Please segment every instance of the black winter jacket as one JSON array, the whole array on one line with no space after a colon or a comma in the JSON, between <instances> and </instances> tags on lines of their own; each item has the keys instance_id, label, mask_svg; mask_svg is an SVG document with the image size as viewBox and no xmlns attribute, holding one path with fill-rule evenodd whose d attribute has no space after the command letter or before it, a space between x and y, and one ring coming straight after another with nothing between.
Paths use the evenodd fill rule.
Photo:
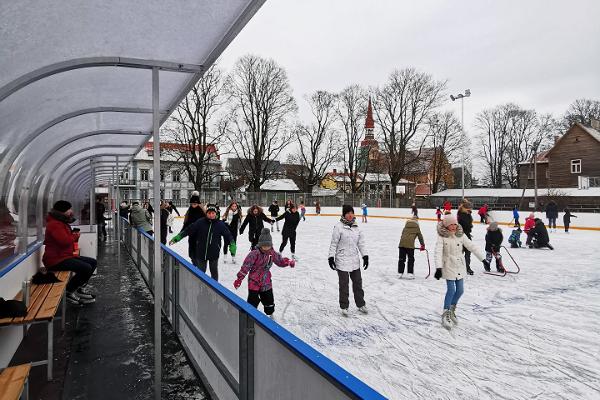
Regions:
<instances>
[{"instance_id":1,"label":"black winter jacket","mask_svg":"<svg viewBox=\"0 0 600 400\"><path fill-rule=\"evenodd\" d=\"M548 219L553 218L555 219L558 218L558 208L556 204L554 203L549 203L546 207L546 216Z\"/></svg>"},{"instance_id":2,"label":"black winter jacket","mask_svg":"<svg viewBox=\"0 0 600 400\"><path fill-rule=\"evenodd\" d=\"M221 251L221 237L226 247L234 240L227 226L221 220L215 219L201 218L181 231L179 234L182 237L196 235L196 256L198 260L214 260L218 259Z\"/></svg>"},{"instance_id":3,"label":"black winter jacket","mask_svg":"<svg viewBox=\"0 0 600 400\"><path fill-rule=\"evenodd\" d=\"M240 224L240 214L236 213L234 213L232 217L231 223L227 223L226 219L222 219L225 224L229 229L232 234L232 235L237 236L237 234Z\"/></svg>"},{"instance_id":4,"label":"black winter jacket","mask_svg":"<svg viewBox=\"0 0 600 400\"><path fill-rule=\"evenodd\" d=\"M278 216L280 208L279 206L275 204L271 204L268 209L269 212L271 216Z\"/></svg>"},{"instance_id":5,"label":"black winter jacket","mask_svg":"<svg viewBox=\"0 0 600 400\"><path fill-rule=\"evenodd\" d=\"M469 212L465 212L461 210L460 209L457 213L457 218L458 222L463 229L464 234L470 239L472 238L471 236L473 225L473 218L471 213Z\"/></svg>"},{"instance_id":6,"label":"black winter jacket","mask_svg":"<svg viewBox=\"0 0 600 400\"><path fill-rule=\"evenodd\" d=\"M549 242L549 236L545 225L541 219L537 218L535 220L535 224L534 228L529 232L535 239L539 246L546 246Z\"/></svg>"},{"instance_id":7,"label":"black winter jacket","mask_svg":"<svg viewBox=\"0 0 600 400\"><path fill-rule=\"evenodd\" d=\"M190 206L187 211L184 218L183 227L184 229L188 226L192 224L201 218L203 218L206 216L202 208L199 206L195 208Z\"/></svg>"},{"instance_id":8,"label":"black winter jacket","mask_svg":"<svg viewBox=\"0 0 600 400\"><path fill-rule=\"evenodd\" d=\"M254 235L259 234L264 227L263 221L270 223L273 221L263 213L259 213L258 215L250 214L246 216L242 225L240 229L240 233L242 233L247 225L249 225L249 231L248 233L250 237Z\"/></svg>"},{"instance_id":9,"label":"black winter jacket","mask_svg":"<svg viewBox=\"0 0 600 400\"><path fill-rule=\"evenodd\" d=\"M497 252L499 251L503 241L503 235L501 229L498 228L496 231L488 231L485 237L486 243L485 248L486 252Z\"/></svg>"},{"instance_id":10,"label":"black winter jacket","mask_svg":"<svg viewBox=\"0 0 600 400\"><path fill-rule=\"evenodd\" d=\"M575 215L571 214L571 213L569 209L565 209L563 219L564 225L570 225L571 219L571 217L576 218L577 218Z\"/></svg>"},{"instance_id":11,"label":"black winter jacket","mask_svg":"<svg viewBox=\"0 0 600 400\"><path fill-rule=\"evenodd\" d=\"M282 235L288 235L296 231L296 229L301 219L300 215L297 211L292 213L290 209L276 219L277 221L285 219L284 226L283 225Z\"/></svg>"}]
</instances>

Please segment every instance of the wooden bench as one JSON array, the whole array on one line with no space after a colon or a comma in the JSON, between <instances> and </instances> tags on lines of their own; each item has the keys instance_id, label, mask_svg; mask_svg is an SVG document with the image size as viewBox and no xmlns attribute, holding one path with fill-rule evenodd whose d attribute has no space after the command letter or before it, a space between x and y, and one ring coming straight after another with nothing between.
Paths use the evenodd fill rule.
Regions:
<instances>
[{"instance_id":1,"label":"wooden bench","mask_svg":"<svg viewBox=\"0 0 600 400\"><path fill-rule=\"evenodd\" d=\"M0 400L16 400L20 399L25 400L29 400L29 385L28 380L31 364L24 364L4 369L0 374Z\"/></svg>"},{"instance_id":2,"label":"wooden bench","mask_svg":"<svg viewBox=\"0 0 600 400\"><path fill-rule=\"evenodd\" d=\"M28 314L24 317L6 318L0 319L0 327L23 325L23 336L26 337L28 325L46 323L48 332L47 355L46 360L32 362L31 366L47 365L47 374L48 380L52 380L53 364L53 333L54 335L53 322L62 303L61 327L64 332L65 326L66 304L65 293L70 274L68 271L56 271L55 274L61 282L50 284L36 285L32 284L31 289L30 303L28 309ZM22 294L20 291L15 298L15 300L22 300Z\"/></svg>"}]
</instances>

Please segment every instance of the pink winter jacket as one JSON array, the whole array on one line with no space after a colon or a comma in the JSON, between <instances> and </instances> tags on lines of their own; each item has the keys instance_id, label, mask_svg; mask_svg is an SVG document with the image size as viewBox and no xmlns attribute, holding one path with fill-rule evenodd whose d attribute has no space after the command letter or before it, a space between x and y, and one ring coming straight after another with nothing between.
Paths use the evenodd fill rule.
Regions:
<instances>
[{"instance_id":1,"label":"pink winter jacket","mask_svg":"<svg viewBox=\"0 0 600 400\"><path fill-rule=\"evenodd\" d=\"M280 267L285 267L289 265L290 259L283 257L272 248L268 252L264 253L260 249L253 250L247 255L240 270L237 275L237 277L240 281L244 279L247 274L249 274L248 281L248 290L257 291L263 292L272 289L272 282L270 269L273 263Z\"/></svg>"}]
</instances>

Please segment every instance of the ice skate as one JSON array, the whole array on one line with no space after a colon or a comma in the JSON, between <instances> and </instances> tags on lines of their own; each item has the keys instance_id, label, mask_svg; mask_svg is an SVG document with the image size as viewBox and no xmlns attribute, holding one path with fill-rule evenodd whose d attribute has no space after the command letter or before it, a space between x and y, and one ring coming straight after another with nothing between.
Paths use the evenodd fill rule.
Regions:
<instances>
[{"instance_id":1,"label":"ice skate","mask_svg":"<svg viewBox=\"0 0 600 400\"><path fill-rule=\"evenodd\" d=\"M468 265L467 270L467 274L470 275L474 275L474 272Z\"/></svg>"},{"instance_id":2,"label":"ice skate","mask_svg":"<svg viewBox=\"0 0 600 400\"><path fill-rule=\"evenodd\" d=\"M368 309L367 309L366 305L363 306L358 308L358 309L361 313L366 314L368 313Z\"/></svg>"},{"instance_id":3,"label":"ice skate","mask_svg":"<svg viewBox=\"0 0 600 400\"><path fill-rule=\"evenodd\" d=\"M293 253L292 254L292 259L296 261L298 261L298 257Z\"/></svg>"},{"instance_id":4,"label":"ice skate","mask_svg":"<svg viewBox=\"0 0 600 400\"><path fill-rule=\"evenodd\" d=\"M456 325L458 325L458 320L455 313L456 309L456 305L451 305L451 307L449 311L449 316L451 321Z\"/></svg>"},{"instance_id":5,"label":"ice skate","mask_svg":"<svg viewBox=\"0 0 600 400\"><path fill-rule=\"evenodd\" d=\"M451 330L452 328L452 321L450 318L450 310L446 309L445 309L442 315L442 326L448 330Z\"/></svg>"},{"instance_id":6,"label":"ice skate","mask_svg":"<svg viewBox=\"0 0 600 400\"><path fill-rule=\"evenodd\" d=\"M408 273L406 277L406 279L410 280L414 280L415 278L415 277L414 273Z\"/></svg>"},{"instance_id":7,"label":"ice skate","mask_svg":"<svg viewBox=\"0 0 600 400\"><path fill-rule=\"evenodd\" d=\"M349 312L347 308L342 308L341 311L342 315L347 317L349 314Z\"/></svg>"},{"instance_id":8,"label":"ice skate","mask_svg":"<svg viewBox=\"0 0 600 400\"><path fill-rule=\"evenodd\" d=\"M227 254L224 254L223 257L223 264L227 264L228 263Z\"/></svg>"},{"instance_id":9,"label":"ice skate","mask_svg":"<svg viewBox=\"0 0 600 400\"><path fill-rule=\"evenodd\" d=\"M236 264L236 257L234 256L232 256L231 261L232 264Z\"/></svg>"},{"instance_id":10,"label":"ice skate","mask_svg":"<svg viewBox=\"0 0 600 400\"><path fill-rule=\"evenodd\" d=\"M399 279L403 279L403 275L405 275L403 273L399 273L398 278Z\"/></svg>"}]
</instances>

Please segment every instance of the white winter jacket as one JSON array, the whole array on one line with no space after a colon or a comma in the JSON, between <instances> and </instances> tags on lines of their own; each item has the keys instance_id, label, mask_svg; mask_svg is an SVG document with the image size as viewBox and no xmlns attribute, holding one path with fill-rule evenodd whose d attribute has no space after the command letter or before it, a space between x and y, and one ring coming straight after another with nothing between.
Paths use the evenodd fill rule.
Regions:
<instances>
[{"instance_id":1,"label":"white winter jacket","mask_svg":"<svg viewBox=\"0 0 600 400\"><path fill-rule=\"evenodd\" d=\"M463 279L467 274L465 261L463 251L463 247L474 254L481 262L484 258L484 255L467 236L463 234L463 231L459 224L456 234L451 234L449 230L440 222L437 228L438 234L438 238L435 249L435 262L436 268L442 268L442 278L449 280L456 280Z\"/></svg>"},{"instance_id":2,"label":"white winter jacket","mask_svg":"<svg viewBox=\"0 0 600 400\"><path fill-rule=\"evenodd\" d=\"M361 256L367 255L366 249L364 241L364 237L358 226L355 224L351 227L340 221L334 227L329 252L329 257L335 257L336 269L349 272L359 269L361 265Z\"/></svg>"}]
</instances>

